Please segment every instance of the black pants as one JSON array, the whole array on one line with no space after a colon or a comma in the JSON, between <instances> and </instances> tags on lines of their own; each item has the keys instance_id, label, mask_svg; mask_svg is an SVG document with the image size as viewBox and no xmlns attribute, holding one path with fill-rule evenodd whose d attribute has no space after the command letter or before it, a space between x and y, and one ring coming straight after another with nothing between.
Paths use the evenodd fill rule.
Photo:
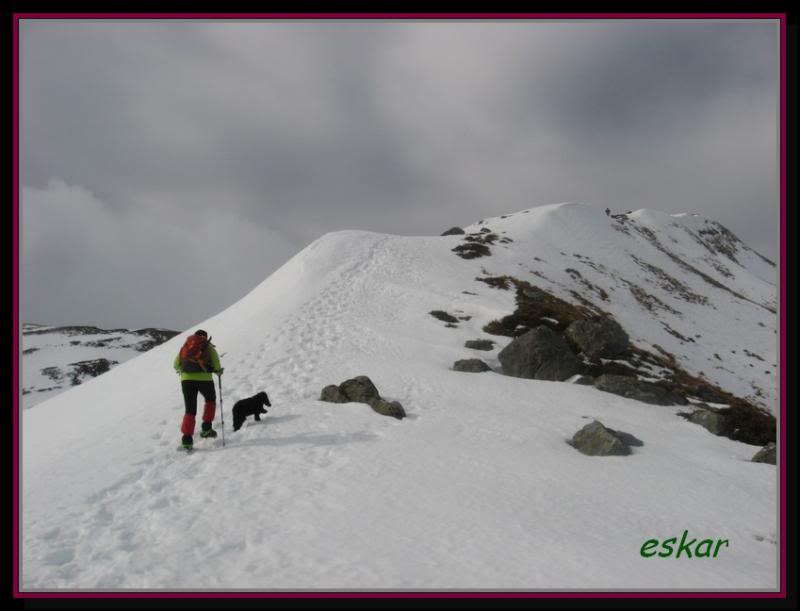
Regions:
<instances>
[{"instance_id":1,"label":"black pants","mask_svg":"<svg viewBox=\"0 0 800 611\"><path fill-rule=\"evenodd\" d=\"M185 408L185 413L196 417L197 409L197 396L198 392L202 395L206 402L216 401L215 385L213 381L205 381L185 380L181 382Z\"/></svg>"}]
</instances>

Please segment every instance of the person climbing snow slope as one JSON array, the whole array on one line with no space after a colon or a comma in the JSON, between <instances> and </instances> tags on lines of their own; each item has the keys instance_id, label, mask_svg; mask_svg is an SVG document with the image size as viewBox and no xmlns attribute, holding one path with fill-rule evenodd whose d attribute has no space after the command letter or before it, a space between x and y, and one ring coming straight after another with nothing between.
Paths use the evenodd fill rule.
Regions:
<instances>
[{"instance_id":1,"label":"person climbing snow slope","mask_svg":"<svg viewBox=\"0 0 800 611\"><path fill-rule=\"evenodd\" d=\"M212 428L216 410L216 394L212 374L222 375L223 371L217 351L206 331L198 330L185 341L174 361L174 368L180 376L185 409L180 429L182 434L181 447L188 450L192 450L197 410L197 396L199 391L205 401L200 436L204 438L217 438L217 432Z\"/></svg>"}]
</instances>

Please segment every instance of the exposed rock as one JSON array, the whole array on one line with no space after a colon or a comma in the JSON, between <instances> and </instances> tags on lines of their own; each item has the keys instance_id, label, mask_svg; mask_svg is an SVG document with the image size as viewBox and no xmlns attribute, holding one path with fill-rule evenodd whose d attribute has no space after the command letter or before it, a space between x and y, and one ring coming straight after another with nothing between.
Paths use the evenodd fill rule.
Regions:
<instances>
[{"instance_id":1,"label":"exposed rock","mask_svg":"<svg viewBox=\"0 0 800 611\"><path fill-rule=\"evenodd\" d=\"M776 444L771 442L765 446L754 455L751 461L776 465Z\"/></svg>"},{"instance_id":2,"label":"exposed rock","mask_svg":"<svg viewBox=\"0 0 800 611\"><path fill-rule=\"evenodd\" d=\"M145 352L175 336L177 332L155 328L146 328L135 330L118 329L108 330L92 326L63 326L59 327L30 324L23 324L22 341L23 369L40 370L42 376L56 383L52 384L46 379L31 379L31 386L21 389L25 399L20 403L24 410L44 400L42 394L66 390L106 373L138 352ZM58 362L58 366L44 366L49 362ZM38 358L29 358L34 352ZM26 345L34 342L39 345L33 346Z\"/></svg>"},{"instance_id":3,"label":"exposed rock","mask_svg":"<svg viewBox=\"0 0 800 611\"><path fill-rule=\"evenodd\" d=\"M444 311L439 310L435 310L428 313L441 321L452 324L454 323L458 323L458 318Z\"/></svg>"},{"instance_id":4,"label":"exposed rock","mask_svg":"<svg viewBox=\"0 0 800 611\"><path fill-rule=\"evenodd\" d=\"M69 336L82 335L94 335L114 333L122 331L127 333L127 330L123 329L104 330L93 326L72 326L46 327L36 328L31 326L27 327L24 332L25 335L54 334L61 334Z\"/></svg>"},{"instance_id":5,"label":"exposed rock","mask_svg":"<svg viewBox=\"0 0 800 611\"><path fill-rule=\"evenodd\" d=\"M574 448L584 454L592 456L610 456L615 455L620 456L629 455L631 451L629 445L618 432L607 428L599 421L595 420L575 433L570 443ZM631 435L623 433L631 438L636 439Z\"/></svg>"},{"instance_id":6,"label":"exposed rock","mask_svg":"<svg viewBox=\"0 0 800 611\"><path fill-rule=\"evenodd\" d=\"M476 242L468 242L470 243L461 244L452 249L452 251L462 258L469 259L477 258L491 255L491 250L485 244Z\"/></svg>"},{"instance_id":7,"label":"exposed rock","mask_svg":"<svg viewBox=\"0 0 800 611\"><path fill-rule=\"evenodd\" d=\"M72 385L80 385L85 379L96 377L107 372L115 365L119 364L118 361L102 358L94 359L76 362L68 365L71 369L69 373L70 380Z\"/></svg>"},{"instance_id":8,"label":"exposed rock","mask_svg":"<svg viewBox=\"0 0 800 611\"><path fill-rule=\"evenodd\" d=\"M571 352L567 343L564 339L548 327L540 326L515 339L502 350L498 355L504 373L511 376L531 379L561 381L581 372L581 364L575 355Z\"/></svg>"},{"instance_id":9,"label":"exposed rock","mask_svg":"<svg viewBox=\"0 0 800 611\"><path fill-rule=\"evenodd\" d=\"M647 376L649 372L645 369L643 372L632 359L629 358L624 361L620 360L601 362L585 362L585 374L596 378L604 374L608 374L632 377L636 377L640 374Z\"/></svg>"},{"instance_id":10,"label":"exposed rock","mask_svg":"<svg viewBox=\"0 0 800 611\"><path fill-rule=\"evenodd\" d=\"M347 380L339 385L340 391L349 401L367 403L380 398L379 392L370 379L366 376L359 376L355 378Z\"/></svg>"},{"instance_id":11,"label":"exposed rock","mask_svg":"<svg viewBox=\"0 0 800 611\"><path fill-rule=\"evenodd\" d=\"M642 441L633 435L629 433L622 431L616 430L606 427L609 432L610 432L618 438L629 447L640 447L644 445Z\"/></svg>"},{"instance_id":12,"label":"exposed rock","mask_svg":"<svg viewBox=\"0 0 800 611\"><path fill-rule=\"evenodd\" d=\"M347 398L341 391L338 385L329 385L324 388L321 393L320 400L322 401L336 403L344 403L349 402Z\"/></svg>"},{"instance_id":13,"label":"exposed rock","mask_svg":"<svg viewBox=\"0 0 800 611\"><path fill-rule=\"evenodd\" d=\"M462 235L466 233L462 228L458 227L452 227L452 228L442 233L441 236L458 235Z\"/></svg>"},{"instance_id":14,"label":"exposed rock","mask_svg":"<svg viewBox=\"0 0 800 611\"><path fill-rule=\"evenodd\" d=\"M490 351L494 349L495 343L490 340L469 340L465 343L465 347L477 350Z\"/></svg>"},{"instance_id":15,"label":"exposed rock","mask_svg":"<svg viewBox=\"0 0 800 611\"><path fill-rule=\"evenodd\" d=\"M615 320L608 318L597 318L589 320L576 320L566 328L565 335L576 344L586 357L593 359L602 358L613 359L625 350L629 344L629 336Z\"/></svg>"},{"instance_id":16,"label":"exposed rock","mask_svg":"<svg viewBox=\"0 0 800 611\"><path fill-rule=\"evenodd\" d=\"M328 385L321 391L320 400L335 403L344 403L353 402L366 403L377 413L401 419L406 415L402 405L396 401L388 401L382 398L372 381L366 376L359 376L343 382L339 385Z\"/></svg>"},{"instance_id":17,"label":"exposed rock","mask_svg":"<svg viewBox=\"0 0 800 611\"><path fill-rule=\"evenodd\" d=\"M369 403L370 407L376 412L382 415L390 416L399 419L403 419L406 415L405 411L400 403L396 401L387 401L384 399L380 398Z\"/></svg>"},{"instance_id":18,"label":"exposed rock","mask_svg":"<svg viewBox=\"0 0 800 611\"><path fill-rule=\"evenodd\" d=\"M79 385L88 378L96 377L107 372L115 365L119 364L118 361L100 358L71 363L67 365L68 370L64 371L56 367L48 367L41 369L41 373L54 381L61 381L68 377L71 385ZM59 387L44 389L51 390L59 388Z\"/></svg>"},{"instance_id":19,"label":"exposed rock","mask_svg":"<svg viewBox=\"0 0 800 611\"><path fill-rule=\"evenodd\" d=\"M603 358L598 360L583 359L581 374L598 378L605 374L649 381L662 389L647 388L649 394L657 395L652 401L656 403L687 405L686 397L729 406L724 413L730 420L731 431L727 436L731 439L759 446L776 441L776 422L774 416L754 399L737 397L708 380L702 372L690 373L681 367L673 354L656 344L652 345L653 351L642 349L630 342L625 351L612 360ZM570 325L579 320L594 320L607 317L607 313L580 300L578 295L573 295L576 302L584 305L573 305L540 288L512 276L501 277L516 287L516 310L511 314L490 322L483 327L484 333L510 337L520 337L534 328L547 324L557 333L564 333ZM663 321L655 321L680 340L690 343L699 338L683 337ZM629 388L617 392L625 396L639 397ZM609 380L603 389L614 393L613 385ZM576 342L568 339L575 354L579 349ZM757 398L764 394L757 386L753 386ZM664 390L673 397L664 397Z\"/></svg>"},{"instance_id":20,"label":"exposed rock","mask_svg":"<svg viewBox=\"0 0 800 611\"><path fill-rule=\"evenodd\" d=\"M670 275L662 269L643 260L631 253L632 259L643 269L656 279L663 290L691 303L697 303L703 305L708 305L708 298L693 292L688 286ZM729 271L725 270L729 278L731 275ZM715 265L720 272L719 268Z\"/></svg>"},{"instance_id":21,"label":"exposed rock","mask_svg":"<svg viewBox=\"0 0 800 611\"><path fill-rule=\"evenodd\" d=\"M463 372L476 372L474 373L490 371L491 369L485 362L479 359L465 359L456 361L453 366L453 370Z\"/></svg>"},{"instance_id":22,"label":"exposed rock","mask_svg":"<svg viewBox=\"0 0 800 611\"><path fill-rule=\"evenodd\" d=\"M714 435L725 436L731 431L730 418L723 414L710 409L704 409L696 410L689 415L688 420L705 428Z\"/></svg>"},{"instance_id":23,"label":"exposed rock","mask_svg":"<svg viewBox=\"0 0 800 611\"><path fill-rule=\"evenodd\" d=\"M98 341L83 341L77 340L70 342L71 346L83 344L93 347L106 347L109 343L118 342L122 339L120 336L112 337L112 335L121 333L135 335L143 337L139 342L124 346L141 352L145 352L179 334L179 332L165 329L151 328L146 328L135 330L119 329L107 330L92 326L39 327L34 325L26 325L23 332L24 335L54 335L77 336L86 335L90 336L99 335L110 336Z\"/></svg>"},{"instance_id":24,"label":"exposed rock","mask_svg":"<svg viewBox=\"0 0 800 611\"><path fill-rule=\"evenodd\" d=\"M594 386L601 390L654 405L687 405L686 399L669 391L658 385L648 382L642 381L632 377L608 374L604 374L595 379Z\"/></svg>"},{"instance_id":25,"label":"exposed rock","mask_svg":"<svg viewBox=\"0 0 800 611\"><path fill-rule=\"evenodd\" d=\"M750 444L763 446L776 441L776 420L774 416L765 410L742 401L734 401L730 408L723 408L720 412L730 417L732 432L727 436L734 440Z\"/></svg>"},{"instance_id":26,"label":"exposed rock","mask_svg":"<svg viewBox=\"0 0 800 611\"><path fill-rule=\"evenodd\" d=\"M501 276L497 277L478 277L474 280L485 283L491 287L503 290L509 290L512 284L513 280L510 276Z\"/></svg>"},{"instance_id":27,"label":"exposed rock","mask_svg":"<svg viewBox=\"0 0 800 611\"><path fill-rule=\"evenodd\" d=\"M64 378L64 374L59 368L54 366L50 366L41 369L41 373L49 378L54 381L59 381Z\"/></svg>"},{"instance_id":28,"label":"exposed rock","mask_svg":"<svg viewBox=\"0 0 800 611\"><path fill-rule=\"evenodd\" d=\"M150 328L141 329L132 331L135 335L141 335L147 338L145 341L140 342L136 349L141 352L147 351L165 342L179 334L179 332L164 329Z\"/></svg>"},{"instance_id":29,"label":"exposed rock","mask_svg":"<svg viewBox=\"0 0 800 611\"><path fill-rule=\"evenodd\" d=\"M573 384L582 385L592 386L595 380L593 377L584 375L578 375L572 382Z\"/></svg>"},{"instance_id":30,"label":"exposed rock","mask_svg":"<svg viewBox=\"0 0 800 611\"><path fill-rule=\"evenodd\" d=\"M464 238L465 242L485 244L491 245L501 237L489 229L484 227L477 233L471 233Z\"/></svg>"},{"instance_id":31,"label":"exposed rock","mask_svg":"<svg viewBox=\"0 0 800 611\"><path fill-rule=\"evenodd\" d=\"M587 290L586 294L595 293L598 297L604 301L609 301L609 294L602 288L594 284L584 277L578 270L571 268L566 268L565 270L571 277L574 281L582 286ZM581 261L588 265L593 266L593 264L589 258L576 254L575 256L581 259Z\"/></svg>"},{"instance_id":32,"label":"exposed rock","mask_svg":"<svg viewBox=\"0 0 800 611\"><path fill-rule=\"evenodd\" d=\"M691 413L679 412L678 415L690 421L703 426L714 434L722 436L745 443L762 446L772 444L776 438L776 424L774 416L766 411L741 401L734 399L735 403L731 407L719 408L713 408L703 403L696 404L694 407L702 408Z\"/></svg>"}]
</instances>

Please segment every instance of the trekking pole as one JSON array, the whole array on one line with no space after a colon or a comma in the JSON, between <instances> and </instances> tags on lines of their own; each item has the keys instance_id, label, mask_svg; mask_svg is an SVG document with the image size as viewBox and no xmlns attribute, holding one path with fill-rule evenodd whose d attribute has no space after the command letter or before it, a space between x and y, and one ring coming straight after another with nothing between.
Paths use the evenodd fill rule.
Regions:
<instances>
[{"instance_id":1,"label":"trekking pole","mask_svg":"<svg viewBox=\"0 0 800 611\"><path fill-rule=\"evenodd\" d=\"M218 374L219 389L220 399L220 412L222 428L222 443L223 447L225 446L224 427L224 417L223 402L223 398L221 382L221 374Z\"/></svg>"}]
</instances>

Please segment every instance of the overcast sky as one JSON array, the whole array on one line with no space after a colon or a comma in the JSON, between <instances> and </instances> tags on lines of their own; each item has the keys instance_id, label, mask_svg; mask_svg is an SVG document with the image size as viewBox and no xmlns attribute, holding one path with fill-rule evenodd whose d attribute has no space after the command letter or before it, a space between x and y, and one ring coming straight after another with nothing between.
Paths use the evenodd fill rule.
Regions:
<instances>
[{"instance_id":1,"label":"overcast sky","mask_svg":"<svg viewBox=\"0 0 800 611\"><path fill-rule=\"evenodd\" d=\"M778 23L596 22L289 22L24 20L21 25L21 107L22 321L36 323L186 329L230 306L306 245L330 230L359 229L406 235L437 235L450 227L554 202L582 202L617 211L647 208L670 212L696 212L719 221L772 261L778 257Z\"/></svg>"}]
</instances>

